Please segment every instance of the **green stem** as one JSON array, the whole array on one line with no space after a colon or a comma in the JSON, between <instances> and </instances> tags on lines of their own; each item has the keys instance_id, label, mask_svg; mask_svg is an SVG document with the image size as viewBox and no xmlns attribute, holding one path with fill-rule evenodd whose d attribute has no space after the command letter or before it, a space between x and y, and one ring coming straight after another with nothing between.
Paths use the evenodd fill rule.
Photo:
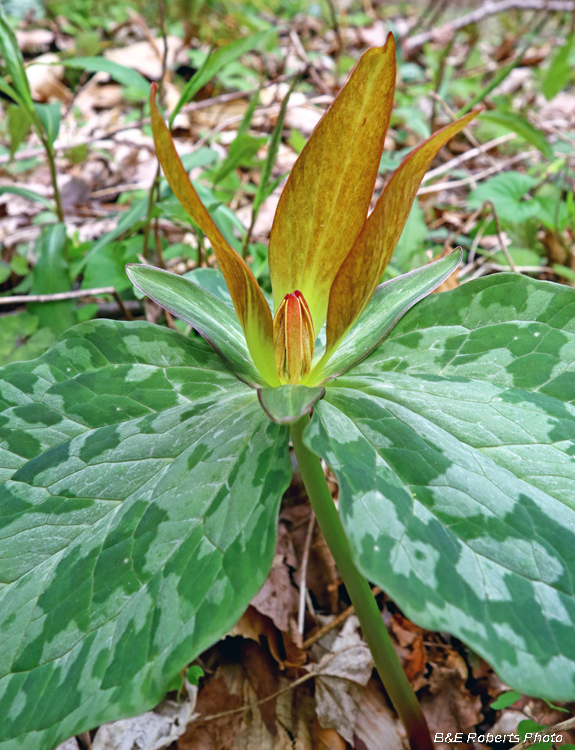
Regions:
<instances>
[{"instance_id":1,"label":"green stem","mask_svg":"<svg viewBox=\"0 0 575 750\"><path fill-rule=\"evenodd\" d=\"M56 208L56 212L59 222L64 222L64 217L59 190L57 182L57 177L55 161L55 154L52 147L47 138L44 137L42 129L40 132L40 137L46 151L50 172L55 204Z\"/></svg>"},{"instance_id":2,"label":"green stem","mask_svg":"<svg viewBox=\"0 0 575 750\"><path fill-rule=\"evenodd\" d=\"M364 637L370 649L378 672L389 696L407 731L411 750L433 750L433 744L421 708L399 661L375 599L372 594L368 583L353 561L351 549L338 512L332 498L319 458L303 444L303 433L310 419L307 415L290 426L290 433L301 474L316 518L335 561L361 625Z\"/></svg>"}]
</instances>

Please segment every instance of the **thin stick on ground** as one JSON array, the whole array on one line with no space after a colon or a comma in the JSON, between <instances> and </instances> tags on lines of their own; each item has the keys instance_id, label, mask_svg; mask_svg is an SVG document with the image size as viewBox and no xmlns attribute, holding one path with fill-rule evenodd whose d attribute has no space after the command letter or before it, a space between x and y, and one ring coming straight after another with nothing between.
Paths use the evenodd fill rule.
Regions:
<instances>
[{"instance_id":1,"label":"thin stick on ground","mask_svg":"<svg viewBox=\"0 0 575 750\"><path fill-rule=\"evenodd\" d=\"M350 605L330 622L319 629L303 642L302 649L306 650L332 630L342 623L355 612L354 606ZM382 593L382 589L375 585L371 590L373 596L375 597Z\"/></svg>"},{"instance_id":2,"label":"thin stick on ground","mask_svg":"<svg viewBox=\"0 0 575 750\"><path fill-rule=\"evenodd\" d=\"M423 32L405 40L404 45L405 49L410 51L418 48L435 39L444 39L448 33L454 33L460 29L471 24L477 23L488 17L514 10L563 12L570 13L575 12L575 3L571 0L500 0L500 2L493 2L493 0L487 0L478 9L447 23L440 27Z\"/></svg>"},{"instance_id":3,"label":"thin stick on ground","mask_svg":"<svg viewBox=\"0 0 575 750\"><path fill-rule=\"evenodd\" d=\"M568 731L575 728L575 717L571 718L547 728L545 730L541 730L540 734L558 734L565 731ZM526 750L536 744L535 738L532 742L531 740L521 742L512 747L511 750Z\"/></svg>"},{"instance_id":4,"label":"thin stick on ground","mask_svg":"<svg viewBox=\"0 0 575 750\"><path fill-rule=\"evenodd\" d=\"M311 511L306 534L301 564L301 569L299 593L298 628L298 631L303 637L305 620L306 594L307 590L306 581L309 558L313 536L315 521L315 516Z\"/></svg>"},{"instance_id":5,"label":"thin stick on ground","mask_svg":"<svg viewBox=\"0 0 575 750\"><path fill-rule=\"evenodd\" d=\"M4 297L0 297L0 305L13 305L33 303L47 303L65 300L101 296L107 294L114 296L115 300L125 316L129 320L133 320L133 317L117 291L114 287L103 287L83 290L78 290L49 294L27 295L15 295Z\"/></svg>"}]
</instances>

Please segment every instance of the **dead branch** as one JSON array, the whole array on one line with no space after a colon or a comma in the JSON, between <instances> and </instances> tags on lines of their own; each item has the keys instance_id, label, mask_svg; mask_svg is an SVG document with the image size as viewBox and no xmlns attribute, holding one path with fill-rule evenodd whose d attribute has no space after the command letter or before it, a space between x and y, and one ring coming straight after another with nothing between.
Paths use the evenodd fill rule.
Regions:
<instances>
[{"instance_id":1,"label":"dead branch","mask_svg":"<svg viewBox=\"0 0 575 750\"><path fill-rule=\"evenodd\" d=\"M460 29L471 24L479 22L488 17L513 10L561 12L575 13L575 2L568 0L500 0L496 3L492 0L487 0L479 8L461 17L434 29L420 33L410 38L406 38L403 44L406 51L411 51L420 47L427 42L437 40L444 40Z\"/></svg>"}]
</instances>

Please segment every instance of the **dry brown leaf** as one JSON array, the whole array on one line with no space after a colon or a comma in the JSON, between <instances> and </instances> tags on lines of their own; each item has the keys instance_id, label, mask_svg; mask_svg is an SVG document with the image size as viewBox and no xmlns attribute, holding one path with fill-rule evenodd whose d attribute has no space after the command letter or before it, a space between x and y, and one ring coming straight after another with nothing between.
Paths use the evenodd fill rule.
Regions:
<instances>
[{"instance_id":1,"label":"dry brown leaf","mask_svg":"<svg viewBox=\"0 0 575 750\"><path fill-rule=\"evenodd\" d=\"M130 44L122 48L105 50L104 55L106 59L136 70L143 75L152 80L158 80L162 73L162 58L164 50L164 43L162 38L156 38L153 45L148 41L142 41ZM168 69L176 62L176 56L183 43L177 36L168 36L167 41L168 50L167 61Z\"/></svg>"},{"instance_id":2,"label":"dry brown leaf","mask_svg":"<svg viewBox=\"0 0 575 750\"><path fill-rule=\"evenodd\" d=\"M203 723L201 717L209 716L241 707L244 703L243 696L238 689L238 683L244 680L240 665L226 666L218 668L214 677L203 686L198 695L196 709L200 716L198 720L188 727L185 733L178 741L178 750L231 750L234 746L234 740L243 722L243 715L240 713Z\"/></svg>"},{"instance_id":3,"label":"dry brown leaf","mask_svg":"<svg viewBox=\"0 0 575 750\"><path fill-rule=\"evenodd\" d=\"M186 681L185 685L187 698L178 702L166 699L155 709L138 716L101 725L97 732L92 744L92 750L150 750L160 750L167 747L180 737L185 731L187 726L195 717L194 711L196 703L197 688Z\"/></svg>"},{"instance_id":4,"label":"dry brown leaf","mask_svg":"<svg viewBox=\"0 0 575 750\"><path fill-rule=\"evenodd\" d=\"M316 523L310 551L306 580L307 589L312 593L314 599L323 611L329 610L334 614L338 612L338 600L339 596L338 587L340 581L333 558ZM299 584L301 573L299 565L302 559L310 514L310 505L306 502L283 509L279 519L287 523L295 552L296 566L293 576L295 581Z\"/></svg>"},{"instance_id":5,"label":"dry brown leaf","mask_svg":"<svg viewBox=\"0 0 575 750\"><path fill-rule=\"evenodd\" d=\"M349 742L352 742L355 723L364 690L372 674L373 662L369 649L358 633L359 621L355 615L347 619L340 633L333 642L329 653L324 656L317 667L317 676L315 682L317 716L322 727L334 729Z\"/></svg>"},{"instance_id":6,"label":"dry brown leaf","mask_svg":"<svg viewBox=\"0 0 575 750\"><path fill-rule=\"evenodd\" d=\"M427 656L423 636L425 631L399 613L395 613L392 617L390 623L392 631L400 647L400 654L406 675L416 690L421 687L427 682L422 678L427 662Z\"/></svg>"},{"instance_id":7,"label":"dry brown leaf","mask_svg":"<svg viewBox=\"0 0 575 750\"><path fill-rule=\"evenodd\" d=\"M481 705L481 699L477 696L472 696L465 686L465 682L457 669L446 667L434 666L429 681L428 688L429 692L420 700L432 737L436 732L443 733L455 733L460 732L465 734L472 730L482 720ZM450 750L449 746L441 744L435 746L437 750ZM461 750L466 750L467 745L461 744Z\"/></svg>"},{"instance_id":8,"label":"dry brown leaf","mask_svg":"<svg viewBox=\"0 0 575 750\"><path fill-rule=\"evenodd\" d=\"M89 117L95 110L109 110L120 106L124 102L122 86L115 83L107 83L100 86L95 75L85 88L80 91L75 101L75 105L82 114ZM99 77L106 78L105 74L96 74Z\"/></svg>"},{"instance_id":9,"label":"dry brown leaf","mask_svg":"<svg viewBox=\"0 0 575 750\"><path fill-rule=\"evenodd\" d=\"M239 621L229 633L228 636L239 636L261 643L261 637L265 638L271 654L281 668L300 666L307 660L307 654L296 645L289 634L278 631L271 619L260 612L251 605Z\"/></svg>"},{"instance_id":10,"label":"dry brown leaf","mask_svg":"<svg viewBox=\"0 0 575 750\"><path fill-rule=\"evenodd\" d=\"M55 38L55 32L47 29L32 29L28 30L22 29L15 32L19 49L24 53L28 53L43 50L48 48Z\"/></svg>"},{"instance_id":11,"label":"dry brown leaf","mask_svg":"<svg viewBox=\"0 0 575 750\"><path fill-rule=\"evenodd\" d=\"M313 750L346 750L346 742L335 730L327 728L322 728L316 720L314 723L312 733Z\"/></svg>"},{"instance_id":12,"label":"dry brown leaf","mask_svg":"<svg viewBox=\"0 0 575 750\"><path fill-rule=\"evenodd\" d=\"M566 127L575 123L575 94L568 92L561 92L544 104L539 114L539 118L543 124L548 120L556 127Z\"/></svg>"},{"instance_id":13,"label":"dry brown leaf","mask_svg":"<svg viewBox=\"0 0 575 750\"><path fill-rule=\"evenodd\" d=\"M55 750L79 750L79 746L77 741L75 737L73 737L58 746Z\"/></svg>"},{"instance_id":14,"label":"dry brown leaf","mask_svg":"<svg viewBox=\"0 0 575 750\"><path fill-rule=\"evenodd\" d=\"M287 729L283 722L275 722L275 734L270 733L262 717L261 708L266 704L257 705L257 696L241 664L228 664L218 667L214 676L201 690L198 697L197 710L205 717L239 708L247 709L206 721L199 720L188 727L184 736L178 740L178 750L295 750L290 734L294 734L292 725L287 723ZM301 750L309 750L309 744L300 744ZM292 694L289 690L286 694L291 702ZM283 681L282 688L290 683ZM282 715L286 713L285 706Z\"/></svg>"},{"instance_id":15,"label":"dry brown leaf","mask_svg":"<svg viewBox=\"0 0 575 750\"><path fill-rule=\"evenodd\" d=\"M268 616L280 631L290 633L293 629L289 620L293 621L297 615L299 600L298 592L292 582L290 572L297 564L290 535L285 525L280 523L278 529L278 535L274 560L269 574L263 587L251 603L258 611Z\"/></svg>"},{"instance_id":16,"label":"dry brown leaf","mask_svg":"<svg viewBox=\"0 0 575 750\"><path fill-rule=\"evenodd\" d=\"M457 288L459 285L457 274L458 268L452 274L435 289L432 293L438 293L451 290ZM434 257L433 260L437 260L445 256L451 252L454 249L450 247L446 247L443 252Z\"/></svg>"},{"instance_id":17,"label":"dry brown leaf","mask_svg":"<svg viewBox=\"0 0 575 750\"><path fill-rule=\"evenodd\" d=\"M359 36L363 44L369 47L376 46L384 46L386 39L388 30L384 22L381 19L377 19L371 26L362 28L359 31Z\"/></svg>"},{"instance_id":18,"label":"dry brown leaf","mask_svg":"<svg viewBox=\"0 0 575 750\"><path fill-rule=\"evenodd\" d=\"M62 82L64 74L64 66L55 63L59 63L59 57L54 53L46 53L34 59L33 63L27 66L26 72L29 83L32 96L35 101L44 102L56 100L67 103L71 100L72 94Z\"/></svg>"},{"instance_id":19,"label":"dry brown leaf","mask_svg":"<svg viewBox=\"0 0 575 750\"><path fill-rule=\"evenodd\" d=\"M399 721L389 705L379 680L372 678L369 682L367 688L363 694L355 726L354 746L356 750L399 750L403 747L402 740L404 733Z\"/></svg>"},{"instance_id":20,"label":"dry brown leaf","mask_svg":"<svg viewBox=\"0 0 575 750\"><path fill-rule=\"evenodd\" d=\"M241 660L250 684L254 690L259 701L262 701L277 692L279 683L279 677L277 665L273 660L268 650L250 640L244 640L241 645ZM275 719L277 698L272 698L260 704L259 709L263 720L270 734L274 736L278 733Z\"/></svg>"},{"instance_id":21,"label":"dry brown leaf","mask_svg":"<svg viewBox=\"0 0 575 750\"><path fill-rule=\"evenodd\" d=\"M323 110L310 107L298 106L287 110L285 118L285 126L296 130L307 139L310 136L323 114Z\"/></svg>"}]
</instances>

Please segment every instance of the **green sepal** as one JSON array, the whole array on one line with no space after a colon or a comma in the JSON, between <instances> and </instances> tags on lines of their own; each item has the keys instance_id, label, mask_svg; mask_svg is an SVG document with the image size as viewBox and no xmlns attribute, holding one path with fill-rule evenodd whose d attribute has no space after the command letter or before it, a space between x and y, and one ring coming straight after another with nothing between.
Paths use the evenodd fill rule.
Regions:
<instances>
[{"instance_id":1,"label":"green sepal","mask_svg":"<svg viewBox=\"0 0 575 750\"><path fill-rule=\"evenodd\" d=\"M264 380L252 361L246 342L245 336L234 310L232 309L204 287L178 275L146 265L128 264L125 271L134 285L163 308L190 325L202 335L226 362L235 375L245 382L252 385L265 385Z\"/></svg>"},{"instance_id":2,"label":"green sepal","mask_svg":"<svg viewBox=\"0 0 575 750\"><path fill-rule=\"evenodd\" d=\"M379 345L406 312L415 304L434 290L453 273L460 263L463 254L460 247L448 255L427 265L385 282L379 286L356 325L349 332L326 363L322 365L321 353L318 361L312 369L308 382L313 383L340 376L363 359Z\"/></svg>"},{"instance_id":3,"label":"green sepal","mask_svg":"<svg viewBox=\"0 0 575 750\"><path fill-rule=\"evenodd\" d=\"M271 420L279 424L288 424L296 421L311 411L314 406L325 394L325 387L308 387L301 385L286 384L279 387L258 388L258 398L263 409Z\"/></svg>"}]
</instances>

